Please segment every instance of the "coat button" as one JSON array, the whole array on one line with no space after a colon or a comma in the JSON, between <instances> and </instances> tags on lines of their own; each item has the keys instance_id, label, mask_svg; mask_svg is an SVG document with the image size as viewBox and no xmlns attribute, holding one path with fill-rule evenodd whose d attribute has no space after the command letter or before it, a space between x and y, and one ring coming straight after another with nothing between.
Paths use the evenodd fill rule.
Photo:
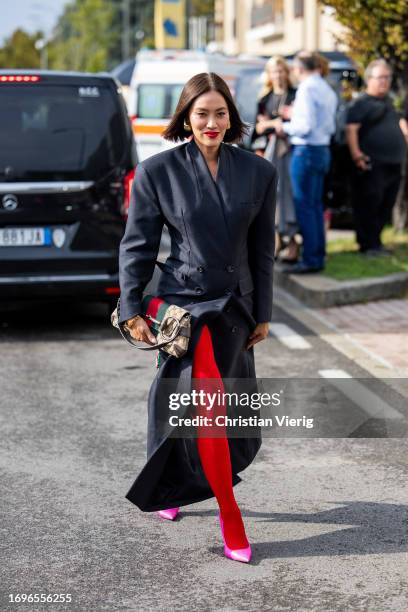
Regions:
<instances>
[{"instance_id":1,"label":"coat button","mask_svg":"<svg viewBox=\"0 0 408 612\"><path fill-rule=\"evenodd\" d=\"M204 267L200 266L199 267L198 265L197 270L199 273L203 273L204 271Z\"/></svg>"},{"instance_id":2,"label":"coat button","mask_svg":"<svg viewBox=\"0 0 408 612\"><path fill-rule=\"evenodd\" d=\"M233 326L231 329L232 334L233 333L236 333L238 329L238 328L237 326Z\"/></svg>"},{"instance_id":3,"label":"coat button","mask_svg":"<svg viewBox=\"0 0 408 612\"><path fill-rule=\"evenodd\" d=\"M235 271L235 267L232 265L227 265L226 267L226 271L230 273L233 273Z\"/></svg>"},{"instance_id":4,"label":"coat button","mask_svg":"<svg viewBox=\"0 0 408 612\"><path fill-rule=\"evenodd\" d=\"M203 293L203 289L200 287L195 287L195 293L197 294L201 294Z\"/></svg>"}]
</instances>

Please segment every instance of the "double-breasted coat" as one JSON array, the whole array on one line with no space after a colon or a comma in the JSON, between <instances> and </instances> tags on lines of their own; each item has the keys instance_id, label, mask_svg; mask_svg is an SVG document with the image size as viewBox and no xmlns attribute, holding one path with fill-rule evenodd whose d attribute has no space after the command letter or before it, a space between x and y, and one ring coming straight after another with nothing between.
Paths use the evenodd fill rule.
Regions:
<instances>
[{"instance_id":1,"label":"double-breasted coat","mask_svg":"<svg viewBox=\"0 0 408 612\"><path fill-rule=\"evenodd\" d=\"M253 349L246 350L248 337L258 322L267 322L271 319L274 252L274 235L277 179L275 168L271 163L254 154L225 143L220 144L217 177L214 181L203 155L193 138L188 142L148 158L137 166L126 228L119 250L119 271L121 294L120 323L141 312L141 301L144 289L152 277L158 253L163 225L167 226L171 241L170 254L165 263L159 264L161 271L157 294L167 302L185 307L192 315L192 336L188 352L180 359L162 353L163 360L150 389L148 404L147 462L126 496L142 510L151 511L190 504L213 496L202 469L194 438L174 438L157 427L159 405L162 400L158 388L163 379L182 379L189 383L195 345L203 324L208 325L212 338L216 362L222 378L255 378ZM260 434L249 438L229 438L234 486L241 480L237 474L251 463L261 444Z\"/></svg>"}]
</instances>

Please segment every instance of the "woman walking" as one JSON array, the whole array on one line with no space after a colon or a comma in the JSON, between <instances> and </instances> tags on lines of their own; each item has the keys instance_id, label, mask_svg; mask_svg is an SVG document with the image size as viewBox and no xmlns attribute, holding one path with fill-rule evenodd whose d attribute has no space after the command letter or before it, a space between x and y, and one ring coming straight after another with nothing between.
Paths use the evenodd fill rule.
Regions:
<instances>
[{"instance_id":1,"label":"woman walking","mask_svg":"<svg viewBox=\"0 0 408 612\"><path fill-rule=\"evenodd\" d=\"M163 435L157 425L163 405L160 383L168 379L181 379L200 389L223 390L223 379L255 379L253 345L267 337L271 317L276 175L273 165L254 155L228 144L241 139L244 128L226 83L215 73L201 73L190 79L182 91L175 113L163 135L168 140L183 141L190 136L190 141L146 159L137 166L126 230L120 246L119 260L121 295L120 322L126 325L133 338L151 344L155 341L142 314L142 294L153 273L163 225L168 227L171 240L171 253L161 268L157 299L153 301L153 312L163 301L186 308L192 315L192 333L187 353L179 359L160 351L161 363L149 394L148 461L125 497L144 511L158 511L163 518L174 519L181 507L216 496L220 511L220 524L224 539L224 552L230 559L247 562L251 559L251 551L238 505L232 487L241 480L238 474L252 462L261 444L259 429L254 437L229 437L227 428L214 435L204 426L197 428L197 438ZM227 413L222 403L213 407L201 405L197 413Z\"/></svg>"},{"instance_id":2,"label":"woman walking","mask_svg":"<svg viewBox=\"0 0 408 612\"><path fill-rule=\"evenodd\" d=\"M274 128L274 120L279 118L284 121L290 119L291 110L297 91L291 86L289 68L283 57L279 56L272 56L267 62L263 76L264 86L260 93L257 109L257 119L252 138L252 146L256 153L271 161L276 167L279 178L277 202L277 232L279 237L278 250L281 250L280 258L287 263L294 263L298 260L299 250L295 237L298 230L292 192L289 167L290 167L290 146L285 135L277 135Z\"/></svg>"}]
</instances>

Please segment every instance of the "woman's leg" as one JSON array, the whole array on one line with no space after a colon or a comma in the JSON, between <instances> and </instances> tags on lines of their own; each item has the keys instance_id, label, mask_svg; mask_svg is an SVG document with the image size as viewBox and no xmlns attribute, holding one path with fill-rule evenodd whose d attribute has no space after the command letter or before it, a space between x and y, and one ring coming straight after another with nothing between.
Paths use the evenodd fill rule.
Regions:
<instances>
[{"instance_id":1,"label":"woman's leg","mask_svg":"<svg viewBox=\"0 0 408 612\"><path fill-rule=\"evenodd\" d=\"M234 496L232 484L232 474L229 445L225 430L223 432L216 425L218 433L223 433L223 437L207 437L215 429L204 427L198 427L197 447L204 472L210 486L217 500L224 525L224 535L227 546L233 550L246 548L248 544L240 511ZM194 381L194 389L203 390L207 393L222 393L224 389L221 377L215 359L210 331L207 326L203 326L200 337L194 352L192 377ZM200 405L197 413L210 417L221 414L225 414L225 405L215 403L212 409L207 411L207 405Z\"/></svg>"}]
</instances>

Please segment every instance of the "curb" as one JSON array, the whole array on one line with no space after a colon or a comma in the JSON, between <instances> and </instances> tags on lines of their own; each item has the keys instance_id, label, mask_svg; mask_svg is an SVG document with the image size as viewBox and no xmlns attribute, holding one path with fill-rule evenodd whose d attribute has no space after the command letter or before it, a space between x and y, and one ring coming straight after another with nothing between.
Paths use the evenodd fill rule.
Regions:
<instances>
[{"instance_id":1,"label":"curb","mask_svg":"<svg viewBox=\"0 0 408 612\"><path fill-rule=\"evenodd\" d=\"M401 297L408 291L408 273L404 272L392 274L387 276L347 281L339 281L320 274L312 274L298 275L284 274L276 265L274 273L275 284L289 293L311 308L324 308L390 298Z\"/></svg>"}]
</instances>

